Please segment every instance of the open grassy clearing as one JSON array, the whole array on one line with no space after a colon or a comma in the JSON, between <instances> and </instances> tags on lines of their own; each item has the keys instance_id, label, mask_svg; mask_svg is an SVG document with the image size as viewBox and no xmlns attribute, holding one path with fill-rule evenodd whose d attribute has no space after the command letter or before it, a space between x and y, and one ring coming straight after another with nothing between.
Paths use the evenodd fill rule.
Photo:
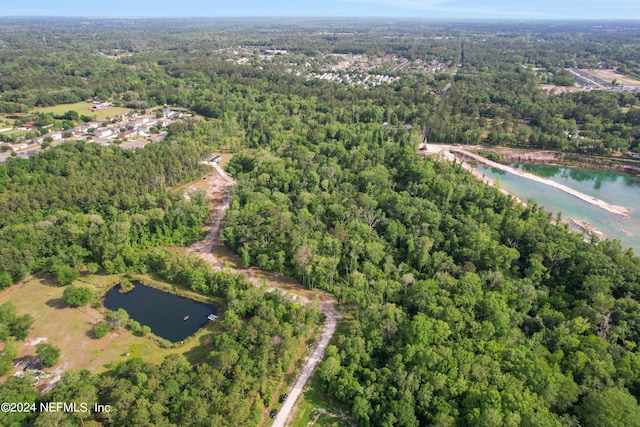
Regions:
<instances>
[{"instance_id":1,"label":"open grassy clearing","mask_svg":"<svg viewBox=\"0 0 640 427\"><path fill-rule=\"evenodd\" d=\"M290 425L294 427L351 427L349 421L341 414L337 414L336 407L324 394L320 392L320 383L316 375L314 375L304 393L297 403L297 409Z\"/></svg>"},{"instance_id":2,"label":"open grassy clearing","mask_svg":"<svg viewBox=\"0 0 640 427\"><path fill-rule=\"evenodd\" d=\"M234 156L236 154L232 153L224 152L218 152L220 153L215 153L222 157L220 164L223 169L226 169L226 167Z\"/></svg>"},{"instance_id":3,"label":"open grassy clearing","mask_svg":"<svg viewBox=\"0 0 640 427\"><path fill-rule=\"evenodd\" d=\"M68 111L75 111L81 115L86 115L90 117L95 117L96 120L102 120L133 111L133 109L121 107L109 107L95 112L91 111L92 104L85 102L77 102L79 103L67 104L62 104L50 107L44 107L36 108L31 112L52 113L55 115L61 115Z\"/></svg>"},{"instance_id":4,"label":"open grassy clearing","mask_svg":"<svg viewBox=\"0 0 640 427\"><path fill-rule=\"evenodd\" d=\"M14 114L16 113L12 114L1 114L0 117L0 129L4 129L9 128L13 129L15 121L15 117L18 116L23 116L27 117L31 115L24 113L20 113ZM1 133L6 134L7 130Z\"/></svg>"},{"instance_id":5,"label":"open grassy clearing","mask_svg":"<svg viewBox=\"0 0 640 427\"><path fill-rule=\"evenodd\" d=\"M35 357L35 345L40 342L46 342L61 348L60 362L50 369L57 373L72 369L87 369L95 373L102 372L111 368L118 362L128 358L139 357L149 362L160 363L167 355L177 353L183 354L193 363L202 360L209 351L210 332L215 331L218 326L214 321L184 341L184 344L169 348L160 347L154 334L142 337L134 335L130 330L111 331L107 336L96 340L93 335L93 325L104 320L104 309L98 304L75 308L66 307L62 301L62 294L65 288L56 286L49 276L33 277L0 292L0 304L12 301L20 315L28 313L34 318L34 326L26 340L20 344L19 358L28 357ZM101 295L115 283L119 281L120 276L107 276L91 275L82 278L74 284L90 287ZM149 277L149 284L157 286L160 282ZM165 289L171 289L173 285L165 284ZM7 376L13 374L18 368L11 371Z\"/></svg>"},{"instance_id":6,"label":"open grassy clearing","mask_svg":"<svg viewBox=\"0 0 640 427\"><path fill-rule=\"evenodd\" d=\"M313 426L328 427L351 427L352 425L348 417L348 410L340 410L340 404L330 398L323 393L318 371L316 371L310 378L295 406L295 411L292 419L289 425L295 427L309 427ZM344 322L338 323L336 333L340 335L348 334ZM349 319L353 316L349 313L343 313L344 318Z\"/></svg>"},{"instance_id":7,"label":"open grassy clearing","mask_svg":"<svg viewBox=\"0 0 640 427\"><path fill-rule=\"evenodd\" d=\"M620 84L627 86L640 86L640 81L632 77L621 74L613 70L605 69L587 69L583 71L585 71L589 74L593 76L597 77L605 81L610 82L615 79Z\"/></svg>"},{"instance_id":8,"label":"open grassy clearing","mask_svg":"<svg viewBox=\"0 0 640 427\"><path fill-rule=\"evenodd\" d=\"M12 128L12 130L7 131L0 133L0 136L11 137L18 137L34 131L32 131L16 130ZM0 125L1 128L4 125Z\"/></svg>"}]
</instances>

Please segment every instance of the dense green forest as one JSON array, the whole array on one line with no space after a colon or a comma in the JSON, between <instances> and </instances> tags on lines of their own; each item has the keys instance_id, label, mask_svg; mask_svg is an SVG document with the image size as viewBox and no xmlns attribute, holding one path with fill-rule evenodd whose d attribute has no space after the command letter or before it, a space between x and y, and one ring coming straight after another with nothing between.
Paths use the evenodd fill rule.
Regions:
<instances>
[{"instance_id":1,"label":"dense green forest","mask_svg":"<svg viewBox=\"0 0 640 427\"><path fill-rule=\"evenodd\" d=\"M195 146L161 143L134 155L117 147L104 147L83 142L65 144L28 160L11 158L0 167L2 178L0 198L0 286L5 287L30 273L45 269L56 273L59 279L73 269L77 269L85 263L97 264L107 273L122 273L128 268L137 268L140 263L140 250L160 245L181 245L197 240L208 213L208 200L203 193L193 194L188 201L179 193L167 191L167 187L202 174L204 169L199 163L202 153Z\"/></svg>"},{"instance_id":2,"label":"dense green forest","mask_svg":"<svg viewBox=\"0 0 640 427\"><path fill-rule=\"evenodd\" d=\"M109 412L80 411L76 412L0 412L0 425L71 426L94 422L113 426L177 425L255 426L261 421L264 407L270 405L278 382L291 366L298 347L318 318L318 310L294 303L280 293L269 292L250 283L245 276L222 272L214 272L208 264L195 256L183 257L165 250L154 250L144 257L144 265L169 282L187 286L205 295L215 296L226 303L222 331L213 338L212 350L198 366L192 366L183 355L170 355L159 365L144 362L137 358L123 362L106 374L98 376L86 371L70 371L65 373L52 392L40 397L37 391L28 384L28 379L11 377L4 382L0 391L0 399L4 402L39 403L54 402L98 402L114 409Z\"/></svg>"},{"instance_id":3,"label":"dense green forest","mask_svg":"<svg viewBox=\"0 0 640 427\"><path fill-rule=\"evenodd\" d=\"M222 240L250 265L294 276L308 287L328 290L338 298L346 314L318 372L323 393L347 410L359 426L480 425L640 425L640 263L616 241L586 242L535 205L522 206L493 188L483 185L458 165L417 156L417 144L426 136L430 141L507 144L601 153L634 149L640 144L638 94L598 91L549 96L537 86L550 78L535 67L564 78L558 67L616 66L630 74L638 74L637 27L627 31L613 23L604 30L587 23L553 29L542 24L454 24L407 21L396 27L374 22L310 22L298 27L287 21L204 22L141 21L133 30L105 20L102 27L75 26L65 20L52 27L6 20L0 32L2 108L8 113L95 96L122 103L171 104L188 108L205 118L173 125L167 141L133 152L81 142L64 144L27 159L11 159L0 167L0 265L3 287L44 268L64 279L85 263L102 272L152 271L171 281L228 301L223 334L216 337L213 351L195 371L179 356L157 366L133 360L100 377L84 372L67 374L45 400L69 400L88 395L119 409L109 418L96 414L94 420L111 425L255 425L270 398L274 363L279 376L292 359L292 349L319 316L276 295L262 292L239 276L213 272L195 259L178 257L157 247L197 241L208 207L203 194L187 199L166 189L205 173L198 161L213 149L224 147L236 153L227 169L239 181L223 224ZM369 89L289 73L290 64L345 52L373 56L396 53L410 59L454 61L450 73L402 74L399 81ZM236 63L225 48L248 45L290 51L291 59L264 60L253 53L246 63ZM14 377L0 390L4 400L37 401L37 393ZM80 422L68 414L43 414L34 420L12 414L5 422L51 425ZM100 54L123 53L128 54L113 60ZM583 139L566 137L579 131Z\"/></svg>"},{"instance_id":4,"label":"dense green forest","mask_svg":"<svg viewBox=\"0 0 640 427\"><path fill-rule=\"evenodd\" d=\"M640 142L639 94L601 91L548 96L537 86L542 83L572 84L574 80L563 67L610 68L640 78L640 64L634 50L638 42L638 32L623 24L568 23L561 27L541 24L481 23L459 25L416 20L402 21L391 27L374 20L357 23L339 20L333 22L311 21L300 27L285 19L270 22L234 20L176 22L157 20L137 20L135 30L121 22L78 23L73 20L55 20L55 25L25 26L23 22L5 19L0 46L0 113L26 112L33 107L75 102L93 97L112 100L134 108L167 103L188 107L209 117L236 116L239 106L225 89L227 83L244 85L270 92L322 97L333 110L345 99L368 99L366 95L357 90L346 93L340 85L307 81L291 72L305 63L316 70L329 54L350 54L374 57L392 53L408 59L450 61L456 71L455 82L433 114L412 111L417 99L443 96L443 90L452 73L404 74L384 69L387 74L402 76L400 81L378 90L402 94L408 108L397 108L392 95L376 95L376 105L387 112L374 114L370 119L408 122L425 127L430 140L457 143L510 145L603 154L636 149ZM235 64L230 50L252 45L256 50L241 64ZM289 50L282 58L264 60L257 54L270 48ZM106 55L124 55L115 60ZM235 88L231 94L242 97Z\"/></svg>"},{"instance_id":5,"label":"dense green forest","mask_svg":"<svg viewBox=\"0 0 640 427\"><path fill-rule=\"evenodd\" d=\"M32 326L34 320L32 316L28 314L22 315L18 315L16 308L11 302L0 305L0 340L4 343L3 352L0 356L0 376L6 373L14 366L14 360L17 355L19 350L17 345L17 341L23 341L27 337L28 333Z\"/></svg>"},{"instance_id":6,"label":"dense green forest","mask_svg":"<svg viewBox=\"0 0 640 427\"><path fill-rule=\"evenodd\" d=\"M417 158L412 147L377 142L360 129L350 150L339 153L328 144L318 146L314 152L300 148L275 160L261 153L233 158L242 182L225 220L225 241L252 263L293 273L309 286L319 286L337 294L355 310L320 369L327 392L347 404L362 425L420 425L443 424L486 425L552 425L565 424L600 425L601 410L629 411L627 421L638 420L639 410L628 392L638 394L638 330L640 315L637 259L614 242L591 243L557 225L539 207L520 208L496 190L479 184L458 166ZM314 183L298 175L319 175ZM621 394L620 400L608 398L608 392Z\"/></svg>"}]
</instances>

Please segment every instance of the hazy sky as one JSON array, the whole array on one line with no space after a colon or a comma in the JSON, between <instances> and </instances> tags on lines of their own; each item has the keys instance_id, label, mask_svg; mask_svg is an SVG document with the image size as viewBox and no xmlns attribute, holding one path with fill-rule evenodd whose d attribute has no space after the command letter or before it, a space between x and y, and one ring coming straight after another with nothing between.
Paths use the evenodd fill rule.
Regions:
<instances>
[{"instance_id":1,"label":"hazy sky","mask_svg":"<svg viewBox=\"0 0 640 427\"><path fill-rule=\"evenodd\" d=\"M96 1L76 0L40 0L20 1L2 0L0 6L0 16L102 16L107 17L142 16L157 17L188 16L192 17L237 16L363 16L479 18L519 19L523 18L540 19L640 19L640 0L538 0L534 1L504 0L292 0L109 0Z\"/></svg>"}]
</instances>

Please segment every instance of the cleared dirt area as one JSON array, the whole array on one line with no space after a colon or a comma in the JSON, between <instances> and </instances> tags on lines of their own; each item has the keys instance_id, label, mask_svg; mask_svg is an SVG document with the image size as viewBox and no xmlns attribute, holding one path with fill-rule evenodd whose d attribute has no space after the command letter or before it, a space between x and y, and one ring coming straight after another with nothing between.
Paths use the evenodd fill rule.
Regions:
<instances>
[{"instance_id":1,"label":"cleared dirt area","mask_svg":"<svg viewBox=\"0 0 640 427\"><path fill-rule=\"evenodd\" d=\"M607 82L611 82L615 79L618 83L624 86L640 86L640 80L636 79L632 77L621 74L613 70L607 69L585 69L584 71L591 75L599 78Z\"/></svg>"},{"instance_id":2,"label":"cleared dirt area","mask_svg":"<svg viewBox=\"0 0 640 427\"><path fill-rule=\"evenodd\" d=\"M571 86L560 86L547 84L543 84L539 86L549 94L556 95L567 93L579 92L583 90L582 88Z\"/></svg>"},{"instance_id":3,"label":"cleared dirt area","mask_svg":"<svg viewBox=\"0 0 640 427\"><path fill-rule=\"evenodd\" d=\"M190 250L196 253L212 265L213 269L225 269L246 275L257 285L265 284L273 290L277 289L290 295L300 302L305 303L314 301L321 302L321 311L325 318L322 334L318 342L305 359L292 387L288 388L289 397L278 413L272 426L284 426L295 411L297 401L310 377L323 358L327 347L335 331L340 314L335 308L335 301L328 293L321 291L308 290L294 280L281 275L254 268L243 268L238 258L222 245L219 239L220 224L230 203L232 189L236 182L217 163L211 163L215 170L205 176L202 181L191 185L202 187L202 182L206 184L208 194L212 201L207 235L204 240L191 246Z\"/></svg>"},{"instance_id":4,"label":"cleared dirt area","mask_svg":"<svg viewBox=\"0 0 640 427\"><path fill-rule=\"evenodd\" d=\"M256 267L245 268L240 258L220 242L219 237L220 224L229 205L230 201L231 191L236 182L220 166L214 164L215 169L200 180L191 183L185 186L186 192L198 189L205 189L210 199L210 217L205 230L208 234L204 240L191 246L190 250L199 254L216 269L228 269L248 276L255 283L263 283L269 286L289 293L303 300L309 301L328 302L335 301L327 292L306 289L293 278L276 273L262 270Z\"/></svg>"}]
</instances>

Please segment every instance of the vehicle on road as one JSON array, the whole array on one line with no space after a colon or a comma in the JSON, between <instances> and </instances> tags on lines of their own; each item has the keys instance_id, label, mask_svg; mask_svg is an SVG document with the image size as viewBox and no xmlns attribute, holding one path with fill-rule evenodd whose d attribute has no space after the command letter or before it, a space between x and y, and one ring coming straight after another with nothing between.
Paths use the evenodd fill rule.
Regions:
<instances>
[{"instance_id":1,"label":"vehicle on road","mask_svg":"<svg viewBox=\"0 0 640 427\"><path fill-rule=\"evenodd\" d=\"M278 411L276 410L278 409L273 409L270 413L270 418L275 418L276 415Z\"/></svg>"},{"instance_id":2,"label":"vehicle on road","mask_svg":"<svg viewBox=\"0 0 640 427\"><path fill-rule=\"evenodd\" d=\"M288 395L289 394L285 393L280 397L279 402L279 403L283 403L287 399Z\"/></svg>"}]
</instances>

